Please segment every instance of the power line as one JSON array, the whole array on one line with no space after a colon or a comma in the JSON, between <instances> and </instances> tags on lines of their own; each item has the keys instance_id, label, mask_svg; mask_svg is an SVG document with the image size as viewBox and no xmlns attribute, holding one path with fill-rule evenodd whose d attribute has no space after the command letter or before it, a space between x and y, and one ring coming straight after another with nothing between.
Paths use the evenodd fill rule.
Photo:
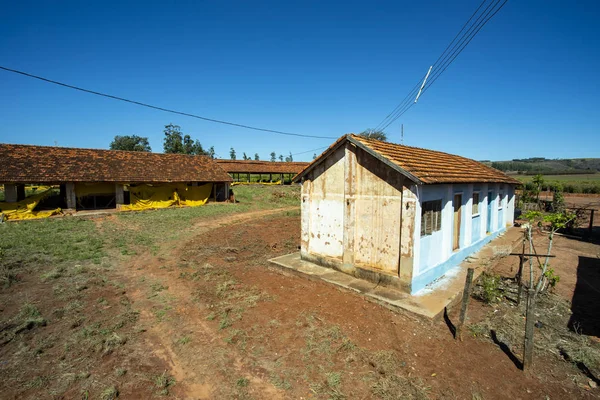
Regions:
<instances>
[{"instance_id":1,"label":"power line","mask_svg":"<svg viewBox=\"0 0 600 400\"><path fill-rule=\"evenodd\" d=\"M228 125L252 130L285 135L311 138L328 139L337 139L337 137L320 136L295 133L262 128L227 121L204 117L194 114L174 110L152 105L145 103L116 96L83 88L45 78L21 71L1 66L0 69L25 76L61 86L100 96L133 104L161 111L195 118L210 122Z\"/></svg>"},{"instance_id":2,"label":"power line","mask_svg":"<svg viewBox=\"0 0 600 400\"><path fill-rule=\"evenodd\" d=\"M501 10L508 0L504 0L500 7L496 8L502 0L493 0L477 18L473 24L465 31L466 27L478 13L487 0L483 0L479 6L455 36L433 65L434 72L423 89L422 95L452 63L483 27L492 18ZM417 84L392 112L378 124L378 130L384 130L399 118L415 104L411 100L423 77ZM464 32L458 41L456 40L463 31Z\"/></svg>"},{"instance_id":3,"label":"power line","mask_svg":"<svg viewBox=\"0 0 600 400\"><path fill-rule=\"evenodd\" d=\"M436 76L432 78L429 84L424 88L423 92L425 92L437 79L452 63L456 58L471 41L477 34L487 23L491 19L496 15L496 13L500 11L507 2L509 0L505 0L494 12L494 8L490 9L490 10L486 16L486 19L482 21L476 29L470 36L462 48L458 52L458 53L454 55L446 65ZM498 0L494 6L500 3L501 0ZM487 16L492 13L489 17ZM455 51L453 54L457 52Z\"/></svg>"},{"instance_id":4,"label":"power line","mask_svg":"<svg viewBox=\"0 0 600 400\"><path fill-rule=\"evenodd\" d=\"M294 156L308 153L313 152L320 151L318 150L323 150L329 147L330 146L326 146L322 147L314 149L301 152L292 154L292 156Z\"/></svg>"},{"instance_id":5,"label":"power line","mask_svg":"<svg viewBox=\"0 0 600 400\"><path fill-rule=\"evenodd\" d=\"M467 21L444 50L433 65L434 71L434 75L437 79L437 71L446 61L450 49L450 52L456 48L457 40L456 40L466 27L473 19L487 0L483 0L477 9L473 13ZM422 77L413 89L401 103L392 117L384 119L380 125L378 125L384 127L379 129L382 130L386 129L390 124L394 122L414 105L409 98L414 97L417 88L423 80ZM470 32L472 27L479 21L479 17L476 21L467 32ZM440 60L442 60L441 65L440 64ZM466 32L463 37L467 34ZM425 91L425 87L423 91Z\"/></svg>"}]
</instances>

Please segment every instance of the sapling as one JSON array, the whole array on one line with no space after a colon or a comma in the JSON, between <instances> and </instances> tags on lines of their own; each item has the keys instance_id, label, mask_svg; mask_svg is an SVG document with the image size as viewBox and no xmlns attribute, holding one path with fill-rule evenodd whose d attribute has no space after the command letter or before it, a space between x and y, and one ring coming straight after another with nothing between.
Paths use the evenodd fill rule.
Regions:
<instances>
[{"instance_id":1,"label":"sapling","mask_svg":"<svg viewBox=\"0 0 600 400\"><path fill-rule=\"evenodd\" d=\"M526 322L524 352L523 368L526 369L532 364L533 348L534 317L535 303L539 293L557 282L559 278L553 270L549 270L549 261L553 245L554 235L557 231L566 227L568 223L574 219L576 215L565 213L552 213L544 214L538 211L531 211L522 216L529 221L524 234L526 239L529 243L530 254L537 254L533 241L533 226L536 225L541 228L546 224L549 228L548 245L543 264L537 256L538 265L541 271L536 281L534 278L533 256L529 256L529 273L530 277L528 285L528 293L526 315Z\"/></svg>"}]
</instances>

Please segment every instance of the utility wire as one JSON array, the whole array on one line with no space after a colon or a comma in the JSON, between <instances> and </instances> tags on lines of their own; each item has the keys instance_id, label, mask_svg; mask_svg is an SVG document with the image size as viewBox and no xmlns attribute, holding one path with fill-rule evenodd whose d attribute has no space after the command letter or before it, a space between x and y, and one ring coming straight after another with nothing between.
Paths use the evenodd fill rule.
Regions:
<instances>
[{"instance_id":1,"label":"utility wire","mask_svg":"<svg viewBox=\"0 0 600 400\"><path fill-rule=\"evenodd\" d=\"M273 133L283 135L324 139L337 139L337 137L321 136L301 134L262 128L227 121L204 117L194 114L174 110L152 105L145 103L116 96L87 89L71 85L17 70L1 66L0 69L46 82L92 94L117 100L161 111L195 118L210 122L222 124L258 131Z\"/></svg>"},{"instance_id":2,"label":"utility wire","mask_svg":"<svg viewBox=\"0 0 600 400\"><path fill-rule=\"evenodd\" d=\"M312 152L317 152L315 151L323 150L329 147L330 146L325 146L323 147L322 147L314 149L301 152L292 154L292 156L300 155Z\"/></svg>"},{"instance_id":3,"label":"utility wire","mask_svg":"<svg viewBox=\"0 0 600 400\"><path fill-rule=\"evenodd\" d=\"M459 36L465 29L486 2L488 0L483 0L477 9L473 13L467 21L462 27L435 62L432 67L433 72L432 77L435 76L437 79L437 70L443 67L452 51L456 48L457 44L470 32L472 28L479 20L481 16L475 22L463 35L457 42ZM414 105L410 98L416 93L416 89L414 89L408 94L409 99L403 101L398 109L393 116L380 124L380 130L387 128L390 124L394 122ZM418 87L423 81L424 77L416 83ZM494 0L488 6L484 12L492 5ZM428 81L431 82L431 77Z\"/></svg>"},{"instance_id":4,"label":"utility wire","mask_svg":"<svg viewBox=\"0 0 600 400\"><path fill-rule=\"evenodd\" d=\"M407 95L396 107L392 112L385 117L377 126L374 130L384 130L380 128L383 126L387 126L390 124L386 124L391 115L396 113L400 110L407 106L407 102L411 100L414 95L413 93L417 90L427 75L423 75L423 76L416 84L413 88ZM438 64L442 58L446 53L459 36L485 3L488 0L483 0L479 6L471 16L465 23L449 44L447 46L432 66L432 69L437 69Z\"/></svg>"},{"instance_id":5,"label":"utility wire","mask_svg":"<svg viewBox=\"0 0 600 400\"><path fill-rule=\"evenodd\" d=\"M492 18L501 10L508 0L504 0L500 7L496 8L502 0L493 0L466 31L465 29L486 2L488 0L483 1L442 53L435 62L432 69L434 72L423 89L422 93L424 93L452 63L483 27ZM378 130L384 130L399 118L415 104L411 100L416 90L413 88L405 98L378 126ZM458 41L456 40L463 31L464 33ZM423 80L422 78L417 84L417 87Z\"/></svg>"},{"instance_id":6,"label":"utility wire","mask_svg":"<svg viewBox=\"0 0 600 400\"><path fill-rule=\"evenodd\" d=\"M456 58L462 51L471 41L477 34L487 23L491 19L504 7L508 0L504 0L500 6L500 7L495 10L492 8L486 16L487 18L479 24L481 25L473 32L464 45L457 54L453 56L444 68L434 77L430 81L423 90L424 93L437 79L452 63ZM493 11L493 12L488 18L487 16ZM497 5L501 0L498 0Z\"/></svg>"}]
</instances>

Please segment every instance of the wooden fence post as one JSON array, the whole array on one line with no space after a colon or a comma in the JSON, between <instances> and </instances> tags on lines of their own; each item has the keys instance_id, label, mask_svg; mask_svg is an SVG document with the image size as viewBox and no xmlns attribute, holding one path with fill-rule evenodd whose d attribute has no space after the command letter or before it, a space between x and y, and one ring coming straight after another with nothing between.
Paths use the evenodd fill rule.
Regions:
<instances>
[{"instance_id":1,"label":"wooden fence post","mask_svg":"<svg viewBox=\"0 0 600 400\"><path fill-rule=\"evenodd\" d=\"M523 268L524 264L525 252L525 236L523 239L522 252L520 256L518 257L520 258L519 269L517 275L518 294L517 297L517 306L519 306L521 301L523 289L522 280Z\"/></svg>"},{"instance_id":2,"label":"wooden fence post","mask_svg":"<svg viewBox=\"0 0 600 400\"><path fill-rule=\"evenodd\" d=\"M535 307L534 289L527 288L526 316L525 337L524 344L523 367L523 371L530 369L532 365L533 361L534 339L534 329L535 317L534 313Z\"/></svg>"},{"instance_id":3,"label":"wooden fence post","mask_svg":"<svg viewBox=\"0 0 600 400\"><path fill-rule=\"evenodd\" d=\"M467 273L463 294L462 303L459 322L456 332L456 338L459 338L462 342L462 330L466 317L468 305L470 299L471 289L474 272L474 268L468 268Z\"/></svg>"}]
</instances>

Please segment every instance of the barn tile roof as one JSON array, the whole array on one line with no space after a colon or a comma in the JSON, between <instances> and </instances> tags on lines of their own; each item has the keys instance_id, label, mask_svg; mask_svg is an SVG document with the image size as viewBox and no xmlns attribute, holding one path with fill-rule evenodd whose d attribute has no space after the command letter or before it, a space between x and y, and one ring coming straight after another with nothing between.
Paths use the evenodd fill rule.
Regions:
<instances>
[{"instance_id":1,"label":"barn tile roof","mask_svg":"<svg viewBox=\"0 0 600 400\"><path fill-rule=\"evenodd\" d=\"M519 181L498 170L471 159L438 151L396 144L367 138L358 135L350 134L340 138L306 168L293 179L297 181L336 148L348 141L361 148L415 182L421 184L460 183L501 183L520 184Z\"/></svg>"},{"instance_id":2,"label":"barn tile roof","mask_svg":"<svg viewBox=\"0 0 600 400\"><path fill-rule=\"evenodd\" d=\"M197 182L231 182L231 177L210 157L189 155L89 149L22 145L0 144L0 183L52 183L75 182L107 182L140 183Z\"/></svg>"},{"instance_id":3,"label":"barn tile roof","mask_svg":"<svg viewBox=\"0 0 600 400\"><path fill-rule=\"evenodd\" d=\"M226 172L233 173L253 173L296 174L303 170L310 163L306 162L274 162L266 161L244 160L235 160L217 159L216 161Z\"/></svg>"}]
</instances>

